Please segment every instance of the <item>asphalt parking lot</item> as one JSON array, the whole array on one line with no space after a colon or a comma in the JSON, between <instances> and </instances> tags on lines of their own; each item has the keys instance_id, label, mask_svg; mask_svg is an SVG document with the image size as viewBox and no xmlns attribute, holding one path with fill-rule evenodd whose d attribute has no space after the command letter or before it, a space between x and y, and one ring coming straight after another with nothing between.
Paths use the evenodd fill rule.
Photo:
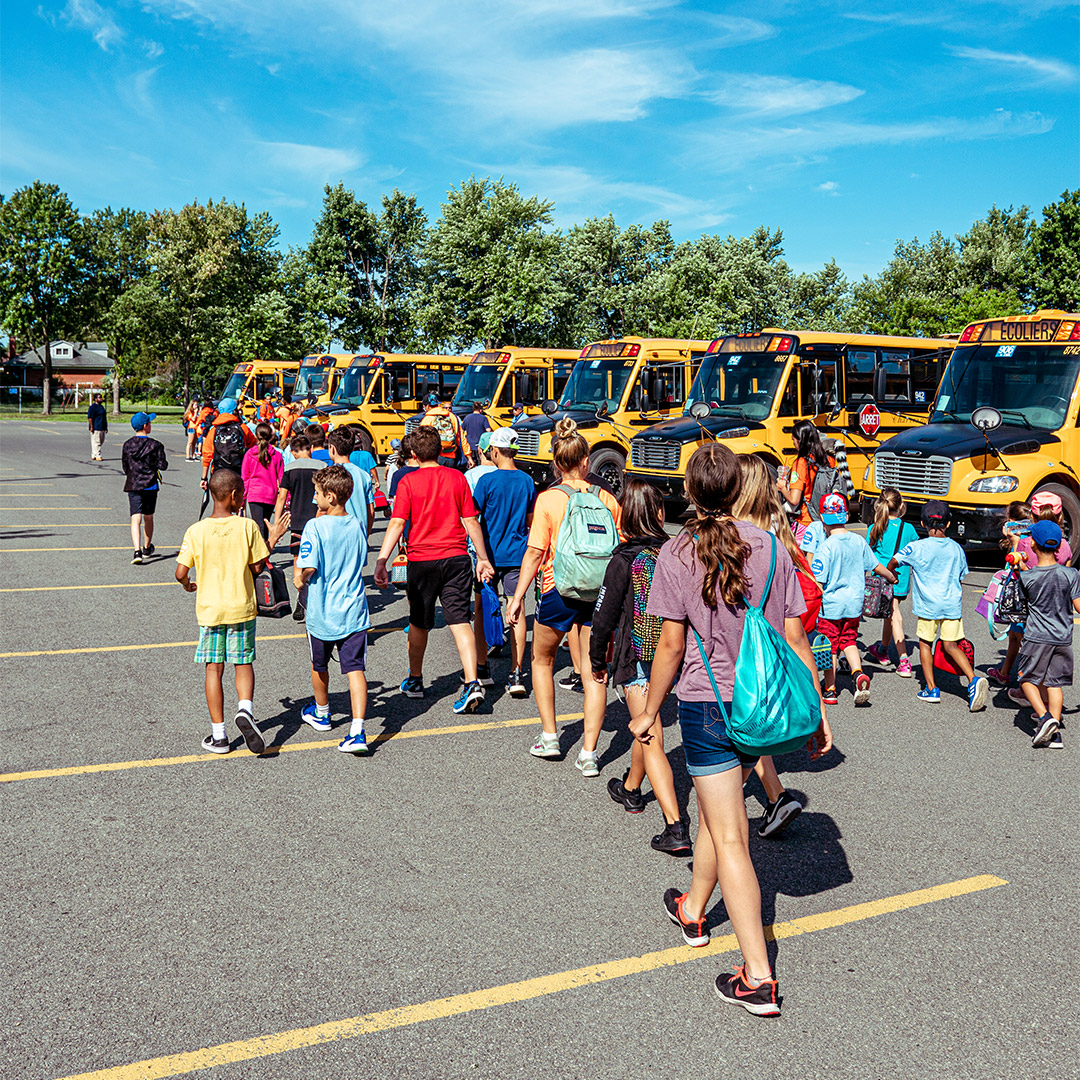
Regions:
<instances>
[{"instance_id":1,"label":"asphalt parking lot","mask_svg":"<svg viewBox=\"0 0 1080 1080\"><path fill-rule=\"evenodd\" d=\"M969 714L957 681L945 675L940 707L916 701L917 682L874 668L872 704L856 710L847 691L830 711L836 748L812 766L803 752L778 759L782 780L808 807L780 841L751 840L785 1008L776 1022L721 1008L711 983L737 956L719 896L709 918L714 943L705 951L686 948L660 906L664 888L688 884L690 863L653 852L647 840L663 826L658 807L627 816L604 789L629 761L624 707L610 695L598 779L584 779L572 765L581 733L581 696L559 691L564 761L536 761L526 751L539 726L533 701L494 692L476 716L453 716L458 664L448 632L432 633L421 702L396 693L405 672L405 600L370 588L375 636L369 655L371 756L357 759L333 750L348 724L344 679L331 680L336 732L318 736L298 720L311 688L302 626L260 619L255 707L273 752L216 757L199 751L207 726L193 600L172 581L178 543L199 509L198 466L185 463L179 427L155 428L172 459L160 496L154 561L133 567L118 454L128 430L115 425L96 464L80 424L0 421L0 541L4 680L2 800L5 981L0 1068L7 1077L407 1078L662 1077L743 1072L764 1078L1077 1078L1077 1043L1080 721L1076 689L1066 695L1065 751L1032 751L1030 713L997 694L983 713ZM964 610L981 670L1000 655L973 609L995 562L973 557ZM665 739L681 792L696 820L671 707ZM759 818L764 794L753 779L746 791L751 820Z\"/></svg>"}]
</instances>

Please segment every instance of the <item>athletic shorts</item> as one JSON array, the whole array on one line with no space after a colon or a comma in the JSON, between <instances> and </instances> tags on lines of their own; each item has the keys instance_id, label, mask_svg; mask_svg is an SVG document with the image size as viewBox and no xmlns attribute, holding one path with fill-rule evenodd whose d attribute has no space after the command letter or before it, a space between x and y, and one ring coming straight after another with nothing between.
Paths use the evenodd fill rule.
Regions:
<instances>
[{"instance_id":1,"label":"athletic shorts","mask_svg":"<svg viewBox=\"0 0 1080 1080\"><path fill-rule=\"evenodd\" d=\"M334 641L326 641L308 634L313 671L326 673L331 655L336 645L338 650L341 672L345 674L357 671L362 672L366 670L367 631L358 631Z\"/></svg>"},{"instance_id":2,"label":"athletic shorts","mask_svg":"<svg viewBox=\"0 0 1080 1080\"><path fill-rule=\"evenodd\" d=\"M818 618L817 630L829 640L832 653L836 655L848 647L857 645L857 636L861 618L829 619L822 616Z\"/></svg>"},{"instance_id":3,"label":"athletic shorts","mask_svg":"<svg viewBox=\"0 0 1080 1080\"><path fill-rule=\"evenodd\" d=\"M155 512L159 491L155 489L128 492L130 515L142 514L151 517Z\"/></svg>"},{"instance_id":4,"label":"athletic shorts","mask_svg":"<svg viewBox=\"0 0 1080 1080\"><path fill-rule=\"evenodd\" d=\"M195 662L204 664L215 663L250 664L255 660L255 642L256 618L245 622L208 627L200 626L199 640L195 656Z\"/></svg>"},{"instance_id":5,"label":"athletic shorts","mask_svg":"<svg viewBox=\"0 0 1080 1080\"><path fill-rule=\"evenodd\" d=\"M960 641L965 637L962 619L930 619L919 617L917 623L917 635L920 641L933 642L937 636L944 642Z\"/></svg>"},{"instance_id":6,"label":"athletic shorts","mask_svg":"<svg viewBox=\"0 0 1080 1080\"><path fill-rule=\"evenodd\" d=\"M467 554L446 559L408 562L406 592L409 602L409 624L425 630L434 629L436 601L441 604L445 620L448 625L468 623L472 620L472 589L473 573L471 559Z\"/></svg>"},{"instance_id":7,"label":"athletic shorts","mask_svg":"<svg viewBox=\"0 0 1080 1080\"><path fill-rule=\"evenodd\" d=\"M535 614L535 621L557 632L564 633L570 630L574 625L583 626L591 626L595 604L591 602L584 602L564 599L555 588L541 595Z\"/></svg>"},{"instance_id":8,"label":"athletic shorts","mask_svg":"<svg viewBox=\"0 0 1080 1080\"><path fill-rule=\"evenodd\" d=\"M516 591L520 580L520 567L497 567L490 583L498 592L501 583L502 589L502 595L508 598L512 598ZM480 581L476 581L475 589L478 594L483 586Z\"/></svg>"},{"instance_id":9,"label":"athletic shorts","mask_svg":"<svg viewBox=\"0 0 1080 1080\"><path fill-rule=\"evenodd\" d=\"M1071 686L1073 682L1074 658L1073 646L1069 644L1048 644L1025 641L1021 647L1016 663L1020 683L1026 682L1047 687L1064 687Z\"/></svg>"},{"instance_id":10,"label":"athletic shorts","mask_svg":"<svg viewBox=\"0 0 1080 1080\"><path fill-rule=\"evenodd\" d=\"M725 722L719 706L714 702L685 701L680 699L678 703L678 714L687 769L691 776L704 776L721 773L737 767L752 768L758 760L757 756L748 755L737 749L727 735ZM725 707L730 715L731 703L725 702Z\"/></svg>"}]
</instances>

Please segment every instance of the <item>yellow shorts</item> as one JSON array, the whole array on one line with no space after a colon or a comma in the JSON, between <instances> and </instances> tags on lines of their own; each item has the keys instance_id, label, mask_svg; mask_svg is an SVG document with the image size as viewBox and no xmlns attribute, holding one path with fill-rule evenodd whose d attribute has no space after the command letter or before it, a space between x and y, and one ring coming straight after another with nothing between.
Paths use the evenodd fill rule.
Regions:
<instances>
[{"instance_id":1,"label":"yellow shorts","mask_svg":"<svg viewBox=\"0 0 1080 1080\"><path fill-rule=\"evenodd\" d=\"M920 641L932 642L939 636L942 641L960 641L965 637L962 619L929 619L919 618L917 624L917 635Z\"/></svg>"}]
</instances>

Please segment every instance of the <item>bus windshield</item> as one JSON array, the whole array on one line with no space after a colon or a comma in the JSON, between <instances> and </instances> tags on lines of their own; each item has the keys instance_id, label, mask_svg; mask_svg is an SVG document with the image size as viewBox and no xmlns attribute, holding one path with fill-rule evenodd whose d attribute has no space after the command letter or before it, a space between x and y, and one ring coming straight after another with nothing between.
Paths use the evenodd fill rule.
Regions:
<instances>
[{"instance_id":1,"label":"bus windshield","mask_svg":"<svg viewBox=\"0 0 1080 1080\"><path fill-rule=\"evenodd\" d=\"M1080 355L1065 355L1066 345L1048 346L987 344L957 347L942 378L930 423L954 422L969 423L972 411L981 406L992 406L1000 411L1005 422L1048 431L1058 430L1063 423L1080 371Z\"/></svg>"},{"instance_id":2,"label":"bus windshield","mask_svg":"<svg viewBox=\"0 0 1080 1080\"><path fill-rule=\"evenodd\" d=\"M702 401L708 404L713 415L736 415L746 419L760 420L770 416L774 397L786 369L790 355L767 352L746 354L730 353L709 354L703 357L686 403L686 413L694 402Z\"/></svg>"},{"instance_id":3,"label":"bus windshield","mask_svg":"<svg viewBox=\"0 0 1080 1080\"><path fill-rule=\"evenodd\" d=\"M235 372L229 379L219 399L230 398L234 398L239 399L245 388L249 375L245 372Z\"/></svg>"},{"instance_id":4,"label":"bus windshield","mask_svg":"<svg viewBox=\"0 0 1080 1080\"><path fill-rule=\"evenodd\" d=\"M470 406L477 401L490 404L494 403L494 395L500 379L507 365L483 364L473 364L466 368L453 400L453 404Z\"/></svg>"},{"instance_id":5,"label":"bus windshield","mask_svg":"<svg viewBox=\"0 0 1080 1080\"><path fill-rule=\"evenodd\" d=\"M617 410L630 377L634 370L636 360L609 359L582 359L575 364L559 403L560 409L585 409L596 410L606 403L609 414Z\"/></svg>"},{"instance_id":6,"label":"bus windshield","mask_svg":"<svg viewBox=\"0 0 1080 1080\"><path fill-rule=\"evenodd\" d=\"M302 399L312 396L320 396L327 392L332 368L327 366L300 366L293 394L297 398Z\"/></svg>"},{"instance_id":7,"label":"bus windshield","mask_svg":"<svg viewBox=\"0 0 1080 1080\"><path fill-rule=\"evenodd\" d=\"M370 381L371 369L365 368L349 368L344 372L332 399L334 404L340 404L349 405L357 408L363 405L365 395Z\"/></svg>"}]
</instances>

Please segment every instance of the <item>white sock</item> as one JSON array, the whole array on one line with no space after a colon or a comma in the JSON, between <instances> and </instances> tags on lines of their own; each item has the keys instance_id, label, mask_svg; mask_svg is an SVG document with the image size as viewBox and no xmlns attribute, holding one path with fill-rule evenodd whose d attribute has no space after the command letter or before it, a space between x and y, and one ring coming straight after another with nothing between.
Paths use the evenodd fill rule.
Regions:
<instances>
[{"instance_id":1,"label":"white sock","mask_svg":"<svg viewBox=\"0 0 1080 1080\"><path fill-rule=\"evenodd\" d=\"M363 735L364 733L364 719L353 717L350 726L350 736Z\"/></svg>"},{"instance_id":2,"label":"white sock","mask_svg":"<svg viewBox=\"0 0 1080 1080\"><path fill-rule=\"evenodd\" d=\"M225 723L211 723L213 740L222 740L226 738Z\"/></svg>"},{"instance_id":3,"label":"white sock","mask_svg":"<svg viewBox=\"0 0 1080 1080\"><path fill-rule=\"evenodd\" d=\"M580 752L579 757L583 759L587 759L588 758L593 759L597 759L597 750L590 751L583 749Z\"/></svg>"},{"instance_id":4,"label":"white sock","mask_svg":"<svg viewBox=\"0 0 1080 1080\"><path fill-rule=\"evenodd\" d=\"M245 710L250 714L253 714L253 700L249 699L243 699L238 702L238 711Z\"/></svg>"},{"instance_id":5,"label":"white sock","mask_svg":"<svg viewBox=\"0 0 1080 1080\"><path fill-rule=\"evenodd\" d=\"M330 707L328 702L326 705L320 705L316 702L316 716L322 719L327 719L330 715Z\"/></svg>"},{"instance_id":6,"label":"white sock","mask_svg":"<svg viewBox=\"0 0 1080 1080\"><path fill-rule=\"evenodd\" d=\"M544 731L541 736L542 740L549 745L558 743L558 733L550 733Z\"/></svg>"}]
</instances>

